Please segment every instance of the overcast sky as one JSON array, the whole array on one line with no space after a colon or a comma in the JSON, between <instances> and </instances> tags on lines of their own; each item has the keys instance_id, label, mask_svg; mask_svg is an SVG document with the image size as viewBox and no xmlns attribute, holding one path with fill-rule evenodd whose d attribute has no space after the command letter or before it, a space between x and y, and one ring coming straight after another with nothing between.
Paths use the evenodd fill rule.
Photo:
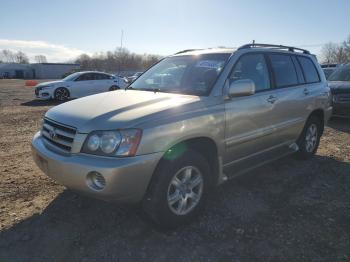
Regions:
<instances>
[{"instance_id":1,"label":"overcast sky","mask_svg":"<svg viewBox=\"0 0 350 262\"><path fill-rule=\"evenodd\" d=\"M68 61L83 52L90 54L101 51L113 50L120 45L121 30L125 31L123 45L133 52L167 55L183 49L223 46L237 47L254 39L258 42L291 45L307 48L318 55L322 44L332 41L338 43L346 39L350 33L350 0L310 0L306 1L298 0L291 1L275 0L210 1L202 0L175 0L171 1L161 0L136 1L130 0L59 0L55 1L29 0L2 0L0 8L0 49L21 50L32 57L37 54L45 54L50 62Z\"/></svg>"}]
</instances>

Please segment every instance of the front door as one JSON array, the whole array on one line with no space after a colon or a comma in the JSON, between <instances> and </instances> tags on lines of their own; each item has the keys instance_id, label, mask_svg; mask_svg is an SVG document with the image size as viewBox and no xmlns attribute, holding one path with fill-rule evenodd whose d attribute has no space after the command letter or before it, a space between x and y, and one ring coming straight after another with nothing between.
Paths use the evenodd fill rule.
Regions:
<instances>
[{"instance_id":1,"label":"front door","mask_svg":"<svg viewBox=\"0 0 350 262\"><path fill-rule=\"evenodd\" d=\"M93 94L94 88L93 89L95 80L94 75L93 73L87 73L80 75L71 85L70 91L71 89L71 97L80 97L87 96Z\"/></svg>"},{"instance_id":2,"label":"front door","mask_svg":"<svg viewBox=\"0 0 350 262\"><path fill-rule=\"evenodd\" d=\"M226 123L225 133L226 157L224 160L224 166L229 166L240 160L256 155L264 151L277 146L276 139L274 131L275 121L273 117L275 113L275 100L276 102L275 90L271 88L270 75L264 53L260 53L244 54L235 65L229 77L228 81L232 82L241 79L251 79L255 84L256 91L254 95L232 98L226 101L225 105Z\"/></svg>"}]
</instances>

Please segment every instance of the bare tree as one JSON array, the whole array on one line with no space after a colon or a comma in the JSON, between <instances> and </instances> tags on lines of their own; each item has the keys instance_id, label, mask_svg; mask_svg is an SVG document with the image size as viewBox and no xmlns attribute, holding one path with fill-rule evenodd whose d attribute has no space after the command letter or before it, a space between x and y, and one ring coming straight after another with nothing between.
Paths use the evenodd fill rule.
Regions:
<instances>
[{"instance_id":1,"label":"bare tree","mask_svg":"<svg viewBox=\"0 0 350 262\"><path fill-rule=\"evenodd\" d=\"M322 47L321 54L321 60L325 63L335 63L335 54L337 49L337 45L331 42L330 42L326 44Z\"/></svg>"},{"instance_id":2,"label":"bare tree","mask_svg":"<svg viewBox=\"0 0 350 262\"><path fill-rule=\"evenodd\" d=\"M15 57L14 53L11 50L5 49L3 51L2 49L1 56L2 58L5 63L15 63Z\"/></svg>"},{"instance_id":3,"label":"bare tree","mask_svg":"<svg viewBox=\"0 0 350 262\"><path fill-rule=\"evenodd\" d=\"M34 58L37 63L47 63L47 59L45 55L36 55Z\"/></svg>"},{"instance_id":4,"label":"bare tree","mask_svg":"<svg viewBox=\"0 0 350 262\"><path fill-rule=\"evenodd\" d=\"M347 40L340 44L328 43L323 46L321 52L321 61L324 63L350 63L350 35Z\"/></svg>"},{"instance_id":5,"label":"bare tree","mask_svg":"<svg viewBox=\"0 0 350 262\"><path fill-rule=\"evenodd\" d=\"M27 55L24 53L20 51L18 51L15 55L15 62L18 63L27 64L29 63L29 59Z\"/></svg>"}]
</instances>

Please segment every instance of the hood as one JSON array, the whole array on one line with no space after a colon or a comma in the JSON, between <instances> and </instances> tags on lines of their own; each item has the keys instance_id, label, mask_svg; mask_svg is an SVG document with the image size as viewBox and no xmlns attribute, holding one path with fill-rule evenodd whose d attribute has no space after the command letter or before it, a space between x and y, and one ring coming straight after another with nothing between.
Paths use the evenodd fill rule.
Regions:
<instances>
[{"instance_id":1,"label":"hood","mask_svg":"<svg viewBox=\"0 0 350 262\"><path fill-rule=\"evenodd\" d=\"M184 110L182 106L188 104L195 104L200 105L200 98L195 96L155 92L131 90L117 90L119 91L107 92L74 100L54 107L47 112L45 116L55 121L78 128L79 133L88 133L95 130L108 130L135 127L137 127L143 123L164 117L170 117L168 111L172 110L176 112Z\"/></svg>"},{"instance_id":2,"label":"hood","mask_svg":"<svg viewBox=\"0 0 350 262\"><path fill-rule=\"evenodd\" d=\"M328 84L331 90L332 94L350 93L350 81L345 82L341 81L329 81Z\"/></svg>"},{"instance_id":3,"label":"hood","mask_svg":"<svg viewBox=\"0 0 350 262\"><path fill-rule=\"evenodd\" d=\"M65 81L59 80L55 81L43 82L37 85L37 87L45 86L49 85L53 85L58 83L62 83Z\"/></svg>"}]
</instances>

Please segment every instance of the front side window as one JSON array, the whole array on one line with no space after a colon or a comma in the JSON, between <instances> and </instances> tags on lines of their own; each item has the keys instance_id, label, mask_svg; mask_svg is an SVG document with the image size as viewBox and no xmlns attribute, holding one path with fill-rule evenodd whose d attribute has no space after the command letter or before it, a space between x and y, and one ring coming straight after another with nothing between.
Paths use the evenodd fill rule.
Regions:
<instances>
[{"instance_id":1,"label":"front side window","mask_svg":"<svg viewBox=\"0 0 350 262\"><path fill-rule=\"evenodd\" d=\"M274 73L276 86L277 88L282 87L290 86L299 84L298 83L298 79L297 75L291 56L282 54L270 54L269 57L270 57L272 69Z\"/></svg>"},{"instance_id":2,"label":"front side window","mask_svg":"<svg viewBox=\"0 0 350 262\"><path fill-rule=\"evenodd\" d=\"M86 73L88 74L83 74L79 77L75 80L77 81L84 81L95 80L95 78L94 74L90 73Z\"/></svg>"},{"instance_id":3,"label":"front side window","mask_svg":"<svg viewBox=\"0 0 350 262\"><path fill-rule=\"evenodd\" d=\"M317 72L317 70L314 64L311 60L310 58L304 57L298 57L298 59L303 69L307 84L308 83L313 83L318 82L320 81L319 76Z\"/></svg>"},{"instance_id":4,"label":"front side window","mask_svg":"<svg viewBox=\"0 0 350 262\"><path fill-rule=\"evenodd\" d=\"M265 59L263 54L248 54L242 56L238 61L235 66L229 78L234 81L244 79L248 79L252 80L255 84L256 91L260 91L270 89L270 84L269 75Z\"/></svg>"},{"instance_id":5,"label":"front side window","mask_svg":"<svg viewBox=\"0 0 350 262\"><path fill-rule=\"evenodd\" d=\"M163 92L188 94L201 96L204 95L208 95L217 78L230 54L223 53L225 54L212 54L190 55L167 57L152 67L133 82L129 88L139 90L154 91Z\"/></svg>"},{"instance_id":6,"label":"front side window","mask_svg":"<svg viewBox=\"0 0 350 262\"><path fill-rule=\"evenodd\" d=\"M78 76L82 74L78 72L75 73L71 74L61 80L64 81L72 81L78 77Z\"/></svg>"}]
</instances>

